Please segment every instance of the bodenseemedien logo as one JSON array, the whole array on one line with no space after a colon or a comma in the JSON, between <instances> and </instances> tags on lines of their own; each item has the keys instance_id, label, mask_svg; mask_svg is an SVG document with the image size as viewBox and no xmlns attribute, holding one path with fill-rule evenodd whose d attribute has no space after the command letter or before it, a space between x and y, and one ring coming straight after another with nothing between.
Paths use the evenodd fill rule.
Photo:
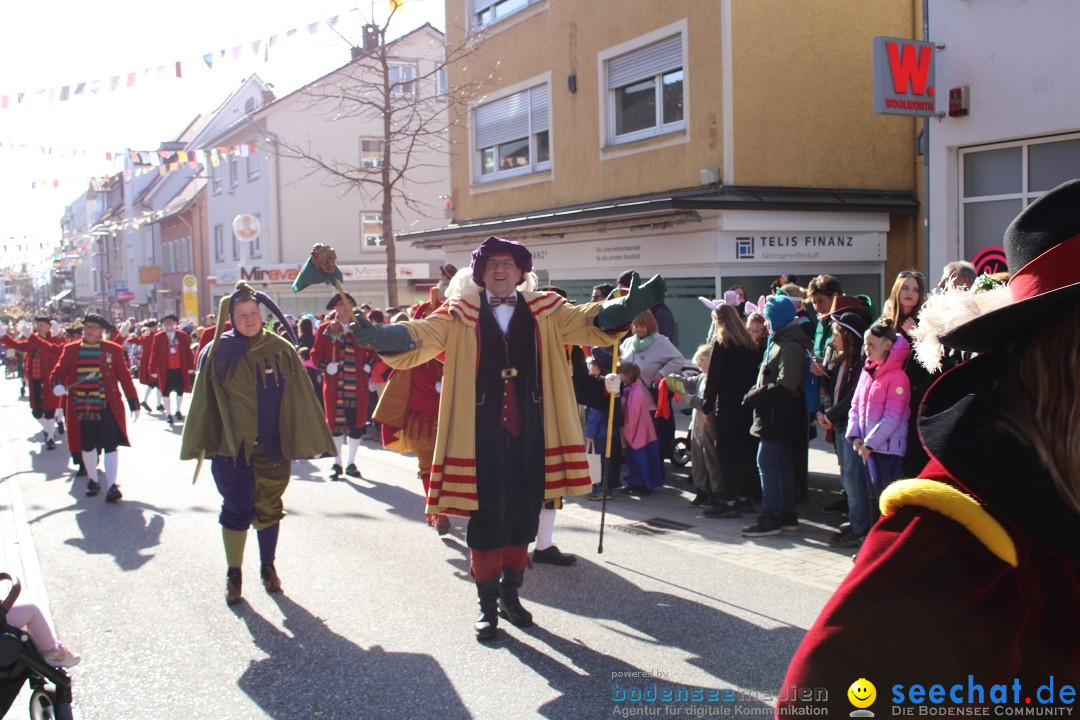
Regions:
<instances>
[{"instance_id":1,"label":"bodenseemedien logo","mask_svg":"<svg viewBox=\"0 0 1080 720\"><path fill-rule=\"evenodd\" d=\"M853 683L848 689L847 694L849 701L856 709L850 713L850 717L874 717L874 713L868 709L874 702L876 698L876 688L871 682L864 678L860 678Z\"/></svg>"}]
</instances>

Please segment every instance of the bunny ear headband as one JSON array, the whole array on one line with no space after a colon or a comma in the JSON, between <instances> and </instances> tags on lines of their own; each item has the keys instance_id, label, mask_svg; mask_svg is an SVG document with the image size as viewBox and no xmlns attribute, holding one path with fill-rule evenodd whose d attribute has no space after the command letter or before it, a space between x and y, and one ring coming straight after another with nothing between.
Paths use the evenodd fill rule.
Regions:
<instances>
[{"instance_id":1,"label":"bunny ear headband","mask_svg":"<svg viewBox=\"0 0 1080 720\"><path fill-rule=\"evenodd\" d=\"M761 313L765 307L766 299L764 295L761 295L756 303L746 302L744 309L744 314L749 315L755 313Z\"/></svg>"},{"instance_id":2,"label":"bunny ear headband","mask_svg":"<svg viewBox=\"0 0 1080 720\"><path fill-rule=\"evenodd\" d=\"M724 297L720 299L711 300L703 296L697 298L712 312L716 310L720 305L726 304L738 306L738 296L735 291L729 290L724 293Z\"/></svg>"}]
</instances>

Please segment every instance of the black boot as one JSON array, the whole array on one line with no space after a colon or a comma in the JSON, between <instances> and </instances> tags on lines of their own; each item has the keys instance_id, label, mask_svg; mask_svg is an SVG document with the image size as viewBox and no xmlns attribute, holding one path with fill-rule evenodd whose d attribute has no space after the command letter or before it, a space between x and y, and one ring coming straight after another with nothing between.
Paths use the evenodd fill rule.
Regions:
<instances>
[{"instance_id":1,"label":"black boot","mask_svg":"<svg viewBox=\"0 0 1080 720\"><path fill-rule=\"evenodd\" d=\"M242 573L239 567L234 568L230 567L227 571L227 582L226 603L229 605L234 605L243 601L242 594Z\"/></svg>"},{"instance_id":2,"label":"black boot","mask_svg":"<svg viewBox=\"0 0 1080 720\"><path fill-rule=\"evenodd\" d=\"M504 569L502 573L502 578L499 589L498 607L500 616L508 620L517 627L532 627L533 619L530 613L520 604L518 592L523 583L524 571L512 571Z\"/></svg>"},{"instance_id":3,"label":"black boot","mask_svg":"<svg viewBox=\"0 0 1080 720\"><path fill-rule=\"evenodd\" d=\"M498 579L486 582L476 581L477 590L480 608L480 614L474 624L474 629L477 639L482 641L493 640L496 636L496 631L498 623L497 605L500 592L500 584Z\"/></svg>"}]
</instances>

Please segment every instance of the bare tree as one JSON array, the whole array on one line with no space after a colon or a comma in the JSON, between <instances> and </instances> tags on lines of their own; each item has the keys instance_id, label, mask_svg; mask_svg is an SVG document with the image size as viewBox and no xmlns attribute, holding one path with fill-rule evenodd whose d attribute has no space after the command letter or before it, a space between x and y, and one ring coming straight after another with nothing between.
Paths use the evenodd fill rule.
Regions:
<instances>
[{"instance_id":1,"label":"bare tree","mask_svg":"<svg viewBox=\"0 0 1080 720\"><path fill-rule=\"evenodd\" d=\"M386 251L388 303L390 307L398 306L397 257L394 234L394 207L405 208L428 217L441 216L445 208L421 200L413 190L432 181L419 180L425 169L445 169L444 179L449 177L449 127L464 118L467 102L479 94L487 80L448 87L448 67L462 62L475 51L480 37L474 34L457 48L444 47L442 57L432 67L430 57L423 61L424 72L420 72L421 63L405 55L403 40L417 31L387 43L384 39L390 18L382 26L366 25L364 46L353 49L354 61L340 70L300 90L309 99L304 112L316 113L327 122L369 121L373 127L381 126L382 162L352 162L353 158L326 157L312 146L281 138L279 150L282 156L304 160L309 170L305 177L318 174L328 178L330 185L359 192L362 197L382 200L382 240Z\"/></svg>"}]
</instances>

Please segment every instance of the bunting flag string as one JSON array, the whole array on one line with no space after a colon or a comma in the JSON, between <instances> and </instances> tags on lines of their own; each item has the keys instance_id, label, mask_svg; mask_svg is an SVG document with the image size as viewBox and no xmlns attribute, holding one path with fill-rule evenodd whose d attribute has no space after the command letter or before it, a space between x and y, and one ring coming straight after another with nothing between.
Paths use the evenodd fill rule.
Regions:
<instances>
[{"instance_id":1,"label":"bunting flag string","mask_svg":"<svg viewBox=\"0 0 1080 720\"><path fill-rule=\"evenodd\" d=\"M284 32L234 45L227 49L222 49L183 60L138 71L130 71L110 76L107 80L103 78L66 84L58 88L12 91L7 88L0 89L0 110L39 103L67 102L90 95L97 95L102 91L114 92L143 84L148 80L164 81L170 77L169 67L172 66L172 78L184 78L184 68L191 69L202 62L209 71L214 68L215 58L227 61L239 61L246 55L255 58L261 57L261 62L270 62L270 48L277 50L280 46L281 37L291 40L300 34L296 27ZM304 25L307 37L317 35L322 24L332 28L337 26L340 16L336 15L325 21L317 21Z\"/></svg>"},{"instance_id":2,"label":"bunting flag string","mask_svg":"<svg viewBox=\"0 0 1080 720\"><path fill-rule=\"evenodd\" d=\"M246 158L258 152L257 144L253 143L231 146L222 146L206 149L197 149L186 151L170 151L166 150L146 151L129 150L125 152L131 165L121 171L124 181L129 182L132 178L155 172L162 176L186 168L195 170L208 165L217 168L230 157ZM88 184L95 192L107 189L114 175L74 179L34 179L30 184L33 190L55 189L63 186ZM125 153L106 152L106 160L113 161L121 159Z\"/></svg>"}]
</instances>

